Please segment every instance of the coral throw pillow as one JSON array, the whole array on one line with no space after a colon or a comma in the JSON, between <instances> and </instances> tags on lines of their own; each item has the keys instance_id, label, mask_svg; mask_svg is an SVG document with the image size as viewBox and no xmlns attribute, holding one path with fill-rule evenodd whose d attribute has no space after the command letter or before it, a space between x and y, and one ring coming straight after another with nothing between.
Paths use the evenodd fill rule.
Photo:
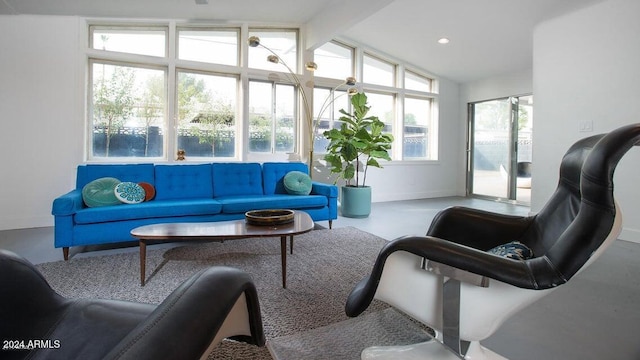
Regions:
<instances>
[{"instance_id":1,"label":"coral throw pillow","mask_svg":"<svg viewBox=\"0 0 640 360\"><path fill-rule=\"evenodd\" d=\"M144 189L145 193L145 197L144 201L148 201L152 200L155 196L156 193L153 185L149 183L145 182L139 182L138 185L139 185Z\"/></svg>"}]
</instances>

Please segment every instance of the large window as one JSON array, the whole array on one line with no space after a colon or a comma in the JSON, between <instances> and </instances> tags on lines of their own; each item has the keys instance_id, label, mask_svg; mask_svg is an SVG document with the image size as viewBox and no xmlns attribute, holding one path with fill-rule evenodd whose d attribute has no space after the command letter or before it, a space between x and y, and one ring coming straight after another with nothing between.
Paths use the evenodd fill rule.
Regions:
<instances>
[{"instance_id":1,"label":"large window","mask_svg":"<svg viewBox=\"0 0 640 360\"><path fill-rule=\"evenodd\" d=\"M181 59L234 66L238 66L239 50L238 42L239 34L238 29L200 29L178 28L178 58Z\"/></svg>"},{"instance_id":2,"label":"large window","mask_svg":"<svg viewBox=\"0 0 640 360\"><path fill-rule=\"evenodd\" d=\"M433 154L429 150L429 130L433 128L431 122L431 100L427 98L418 98L406 97L404 103L404 121L403 144L403 159L429 159L433 158Z\"/></svg>"},{"instance_id":3,"label":"large window","mask_svg":"<svg viewBox=\"0 0 640 360\"><path fill-rule=\"evenodd\" d=\"M91 29L91 47L95 49L108 51L161 57L165 57L167 52L167 29L164 27L147 27L143 28L92 26Z\"/></svg>"},{"instance_id":4,"label":"large window","mask_svg":"<svg viewBox=\"0 0 640 360\"><path fill-rule=\"evenodd\" d=\"M313 101L314 107L314 117L315 121L314 126L315 127L313 137L314 153L319 154L326 153L326 146L330 143L323 135L324 132L333 128L339 128L342 126L340 109L344 109L345 111L349 111L350 107L348 96L346 90L335 90L318 87L314 89L314 97Z\"/></svg>"},{"instance_id":5,"label":"large window","mask_svg":"<svg viewBox=\"0 0 640 360\"><path fill-rule=\"evenodd\" d=\"M362 81L365 83L393 87L395 86L395 72L396 68L395 65L370 55L366 54L363 57L363 77Z\"/></svg>"},{"instance_id":6,"label":"large window","mask_svg":"<svg viewBox=\"0 0 640 360\"><path fill-rule=\"evenodd\" d=\"M353 68L354 64L353 57L354 50L352 48L333 41L325 44L314 51L314 61L319 64L318 69L314 71L314 75L318 77L323 77L342 80L349 76L353 76Z\"/></svg>"},{"instance_id":7,"label":"large window","mask_svg":"<svg viewBox=\"0 0 640 360\"><path fill-rule=\"evenodd\" d=\"M237 78L229 76L206 74L183 71L178 71L177 82L178 115L177 138L178 148L185 151L186 155L192 157L235 157L236 119L236 106Z\"/></svg>"},{"instance_id":8,"label":"large window","mask_svg":"<svg viewBox=\"0 0 640 360\"><path fill-rule=\"evenodd\" d=\"M293 30L274 30L269 29L265 30L249 30L249 36L256 36L260 38L262 43L278 55L282 60L293 72L297 72L297 53L297 31ZM258 69L271 70L280 72L284 71L282 64L274 63L267 61L267 57L273 54L263 47L249 47L249 57L248 61L249 67Z\"/></svg>"},{"instance_id":9,"label":"large window","mask_svg":"<svg viewBox=\"0 0 640 360\"><path fill-rule=\"evenodd\" d=\"M438 96L434 91L434 80L415 71L408 70L403 66L380 58L366 51L362 56L362 83L361 88L367 95L369 105L371 109L369 114L377 117L385 123L387 132L393 133L396 139L392 149L391 155L394 160L437 160L438 156L437 145L437 119L434 119L434 99Z\"/></svg>"},{"instance_id":10,"label":"large window","mask_svg":"<svg viewBox=\"0 0 640 360\"><path fill-rule=\"evenodd\" d=\"M367 92L367 100L371 108L369 111L368 115L372 116L376 116L386 125L385 132L393 132L393 127L395 120L395 96L391 94L376 93L372 92Z\"/></svg>"},{"instance_id":11,"label":"large window","mask_svg":"<svg viewBox=\"0 0 640 360\"><path fill-rule=\"evenodd\" d=\"M407 70L405 70L405 81L404 88L410 90L414 90L424 92L432 92L432 80L428 78Z\"/></svg>"},{"instance_id":12,"label":"large window","mask_svg":"<svg viewBox=\"0 0 640 360\"><path fill-rule=\"evenodd\" d=\"M259 153L285 153L294 151L296 130L295 121L295 88L291 85L278 84L271 82L251 81L249 87L249 151Z\"/></svg>"},{"instance_id":13,"label":"large window","mask_svg":"<svg viewBox=\"0 0 640 360\"><path fill-rule=\"evenodd\" d=\"M396 139L392 151L393 160L437 160L437 82L416 69L409 70L401 63L377 56L375 51L332 40L309 52L300 53L298 29L257 28L242 26L201 26L173 21L159 21L151 24L90 24L86 50L87 60L87 160L132 162L147 159L154 161L173 161L180 150L184 150L187 161L227 160L266 161L285 161L292 152L304 157L310 144L318 157L327 150L323 131L341 126L339 109L350 111L348 91L353 85L346 85L345 78L353 76L358 80L355 88L367 94L372 115L379 117ZM303 70L301 64L312 60L318 64L314 74ZM251 36L259 36L262 46L252 47L246 41ZM308 133L307 110L313 111L312 133ZM280 58L273 62L273 53L263 47L268 47Z\"/></svg>"},{"instance_id":14,"label":"large window","mask_svg":"<svg viewBox=\"0 0 640 360\"><path fill-rule=\"evenodd\" d=\"M166 122L166 70L97 61L91 61L90 66L92 78L91 95L91 149L93 157L162 157L164 149L163 132Z\"/></svg>"},{"instance_id":15,"label":"large window","mask_svg":"<svg viewBox=\"0 0 640 360\"><path fill-rule=\"evenodd\" d=\"M434 106L437 95L434 90L434 80L428 77L421 75L416 72L404 69L404 95L402 103L402 127L403 131L397 135L402 137L402 159L409 160L438 160L438 123L436 114L437 110Z\"/></svg>"},{"instance_id":16,"label":"large window","mask_svg":"<svg viewBox=\"0 0 640 360\"><path fill-rule=\"evenodd\" d=\"M169 26L90 26L89 49L90 97L89 116L91 120L90 143L88 159L93 160L120 158L148 158L171 159L177 150L185 150L187 159L210 158L236 158L239 75L231 73L221 73L204 68L213 64L239 66L239 29L222 29L178 27L173 30L177 34L175 43L169 43ZM194 62L204 63L202 68L187 68ZM172 46L176 51L169 51Z\"/></svg>"}]
</instances>

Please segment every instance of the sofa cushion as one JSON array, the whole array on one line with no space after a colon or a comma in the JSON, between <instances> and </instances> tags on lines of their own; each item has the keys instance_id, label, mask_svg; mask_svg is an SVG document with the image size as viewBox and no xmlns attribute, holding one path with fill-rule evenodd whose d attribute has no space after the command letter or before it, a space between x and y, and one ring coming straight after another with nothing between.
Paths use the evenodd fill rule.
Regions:
<instances>
[{"instance_id":1,"label":"sofa cushion","mask_svg":"<svg viewBox=\"0 0 640 360\"><path fill-rule=\"evenodd\" d=\"M292 171L299 171L308 174L308 169L307 165L301 162L267 162L262 165L264 194L268 195L277 194L288 194L284 186L284 178L286 174Z\"/></svg>"},{"instance_id":2,"label":"sofa cushion","mask_svg":"<svg viewBox=\"0 0 640 360\"><path fill-rule=\"evenodd\" d=\"M310 177L305 173L298 171L291 171L284 176L283 181L284 186L287 193L293 195L309 195L311 191L312 187L312 182Z\"/></svg>"},{"instance_id":3,"label":"sofa cushion","mask_svg":"<svg viewBox=\"0 0 640 360\"><path fill-rule=\"evenodd\" d=\"M263 194L262 181L262 170L260 164L256 163L212 163L213 189L213 195L215 198L223 196L250 195L259 195Z\"/></svg>"},{"instance_id":4,"label":"sofa cushion","mask_svg":"<svg viewBox=\"0 0 640 360\"><path fill-rule=\"evenodd\" d=\"M250 210L273 209L299 209L324 207L328 205L327 197L318 195L303 196L283 194L277 194L273 195L245 196L229 196L216 198L222 205L222 213L230 214L235 213L243 213Z\"/></svg>"},{"instance_id":5,"label":"sofa cushion","mask_svg":"<svg viewBox=\"0 0 640 360\"><path fill-rule=\"evenodd\" d=\"M85 185L82 190L82 195L84 203L89 207L97 207L118 205L122 203L120 201L116 196L114 191L117 185L121 183L119 179L111 177L102 177L94 180Z\"/></svg>"},{"instance_id":6,"label":"sofa cushion","mask_svg":"<svg viewBox=\"0 0 640 360\"><path fill-rule=\"evenodd\" d=\"M81 189L90 182L96 179L104 177L111 177L119 179L122 182L146 182L154 184L154 164L90 164L86 165L79 165L77 168L76 189Z\"/></svg>"},{"instance_id":7,"label":"sofa cushion","mask_svg":"<svg viewBox=\"0 0 640 360\"><path fill-rule=\"evenodd\" d=\"M121 182L115 187L114 192L115 195L118 200L126 204L134 204L141 203L145 198L145 190L141 186L136 183L132 182Z\"/></svg>"},{"instance_id":8,"label":"sofa cushion","mask_svg":"<svg viewBox=\"0 0 640 360\"><path fill-rule=\"evenodd\" d=\"M155 182L156 196L156 200L181 199L208 198L212 198L212 185L211 164L205 164L193 165L156 165L155 170L156 178Z\"/></svg>"},{"instance_id":9,"label":"sofa cushion","mask_svg":"<svg viewBox=\"0 0 640 360\"><path fill-rule=\"evenodd\" d=\"M74 221L79 224L85 224L128 220L154 218L208 215L214 215L220 213L222 206L218 201L211 199L189 199L187 200L157 200L124 206L111 206L96 208L87 208L80 211L75 214Z\"/></svg>"}]
</instances>

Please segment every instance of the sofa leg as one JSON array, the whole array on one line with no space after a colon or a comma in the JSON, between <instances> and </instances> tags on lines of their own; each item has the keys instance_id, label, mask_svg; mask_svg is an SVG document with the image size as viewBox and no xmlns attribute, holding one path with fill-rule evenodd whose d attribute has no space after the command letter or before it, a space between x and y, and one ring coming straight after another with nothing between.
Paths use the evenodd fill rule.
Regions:
<instances>
[{"instance_id":1,"label":"sofa leg","mask_svg":"<svg viewBox=\"0 0 640 360\"><path fill-rule=\"evenodd\" d=\"M329 229L332 229L332 220L329 220Z\"/></svg>"},{"instance_id":2,"label":"sofa leg","mask_svg":"<svg viewBox=\"0 0 640 360\"><path fill-rule=\"evenodd\" d=\"M63 252L63 257L65 261L68 261L69 257L69 247L64 247L62 248Z\"/></svg>"}]
</instances>

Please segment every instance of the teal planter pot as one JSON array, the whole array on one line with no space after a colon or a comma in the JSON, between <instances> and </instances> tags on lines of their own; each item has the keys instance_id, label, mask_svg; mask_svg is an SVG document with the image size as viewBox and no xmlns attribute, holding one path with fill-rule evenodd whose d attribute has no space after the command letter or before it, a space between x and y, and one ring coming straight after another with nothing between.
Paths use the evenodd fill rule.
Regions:
<instances>
[{"instance_id":1,"label":"teal planter pot","mask_svg":"<svg viewBox=\"0 0 640 360\"><path fill-rule=\"evenodd\" d=\"M342 186L341 189L342 192L341 197L341 210L342 216L353 218L364 218L368 217L371 211L371 187L367 186L363 187L358 187Z\"/></svg>"}]
</instances>

